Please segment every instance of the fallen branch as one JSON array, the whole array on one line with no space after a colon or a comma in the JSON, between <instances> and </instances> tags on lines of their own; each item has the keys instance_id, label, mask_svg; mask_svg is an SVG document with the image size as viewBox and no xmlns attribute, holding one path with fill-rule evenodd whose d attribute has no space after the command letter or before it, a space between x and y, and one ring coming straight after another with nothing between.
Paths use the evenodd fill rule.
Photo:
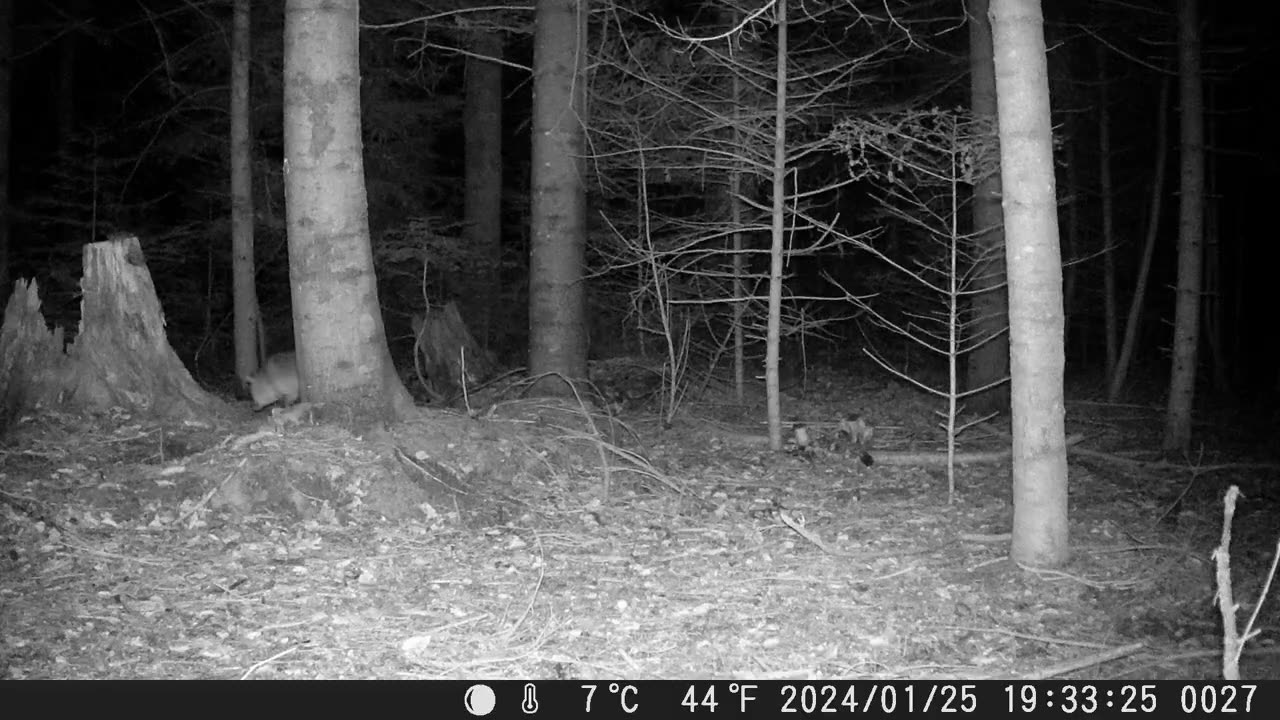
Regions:
<instances>
[{"instance_id":1,"label":"fallen branch","mask_svg":"<svg viewBox=\"0 0 1280 720\"><path fill-rule=\"evenodd\" d=\"M1043 680L1116 660L1140 651L1145 647L1143 643L1133 643L1109 650L1063 662L1020 677L1021 680Z\"/></svg>"},{"instance_id":2,"label":"fallen branch","mask_svg":"<svg viewBox=\"0 0 1280 720\"><path fill-rule=\"evenodd\" d=\"M1103 451L1080 448L1072 448L1069 453L1075 456L1084 457L1146 470L1182 470L1193 469L1198 473L1246 470L1280 470L1280 464L1274 463L1224 463L1212 465L1195 466L1166 460L1143 460Z\"/></svg>"}]
</instances>

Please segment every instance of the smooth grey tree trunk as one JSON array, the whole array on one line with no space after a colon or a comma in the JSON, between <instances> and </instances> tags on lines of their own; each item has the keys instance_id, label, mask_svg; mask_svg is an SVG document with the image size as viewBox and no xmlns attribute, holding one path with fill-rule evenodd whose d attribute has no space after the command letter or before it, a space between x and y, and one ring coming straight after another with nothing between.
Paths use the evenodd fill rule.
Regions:
<instances>
[{"instance_id":1,"label":"smooth grey tree trunk","mask_svg":"<svg viewBox=\"0 0 1280 720\"><path fill-rule=\"evenodd\" d=\"M391 364L378 299L370 240L361 137L357 0L287 0L285 9L284 102L285 185L291 284L298 368L304 400L333 402L348 406L355 418L401 419L410 413L413 402Z\"/></svg>"},{"instance_id":2,"label":"smooth grey tree trunk","mask_svg":"<svg viewBox=\"0 0 1280 720\"><path fill-rule=\"evenodd\" d=\"M1058 229L1048 79L1041 7L1038 0L991 0L991 18L998 100L1008 280L1011 359L1011 397L1013 516L1011 557L1022 566L1051 567L1065 563L1070 555L1067 508L1068 473L1065 437L1062 271Z\"/></svg>"}]
</instances>

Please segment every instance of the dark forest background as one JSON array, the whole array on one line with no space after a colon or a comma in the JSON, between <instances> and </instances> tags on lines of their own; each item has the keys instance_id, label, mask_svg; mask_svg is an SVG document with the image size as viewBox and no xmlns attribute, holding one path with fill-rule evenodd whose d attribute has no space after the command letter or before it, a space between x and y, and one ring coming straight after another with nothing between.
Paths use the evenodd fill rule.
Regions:
<instances>
[{"instance_id":1,"label":"dark forest background","mask_svg":"<svg viewBox=\"0 0 1280 720\"><path fill-rule=\"evenodd\" d=\"M37 278L49 320L74 329L81 245L120 229L139 234L166 314L171 343L200 379L218 383L232 368L228 151L229 1L95 2L88 0L16 0L13 23L11 178L8 216L10 276ZM421 253L430 256L425 295L435 303L458 295L450 275L468 259L461 237L464 161L461 155L464 59L458 34L471 22L504 29L508 66L504 71L504 195L501 311L485 340L509 366L522 364L525 342L530 75L532 9L438 15L460 7L450 3L365 1L362 8L362 110L370 220L384 311L394 353L403 359L410 353L409 315L423 307ZM1149 203L1156 109L1162 77L1174 69L1173 1L1145 0L1132 3L1092 2L1045 3L1058 166L1058 185L1065 257L1079 260L1076 296L1069 300L1068 372L1078 378L1097 375L1103 362L1098 179L1099 57L1105 57L1112 137L1120 308L1127 308ZM1272 110L1278 103L1274 4L1205 3L1205 55L1211 199L1207 241L1220 244L1223 357L1202 353L1204 377L1224 397L1273 398L1280 369L1275 277L1280 261L1275 215L1280 156ZM279 346L290 342L288 279L282 185L281 89L283 1L253 6L253 119L258 287L269 337ZM910 27L912 42L895 44L892 58L867 79L866 106L967 107L967 39L960 2L890 3L897 19ZM1159 237L1139 358L1139 387L1162 393L1172 314L1176 226L1176 134L1174 130ZM633 21L694 28L713 19L697 2L626 3ZM854 354L865 329L852 320L834 326L833 356ZM798 266L802 285L844 260L832 257ZM593 187L592 212L636 202ZM848 206L858 223L881 222L854 197ZM631 350L599 342L594 354Z\"/></svg>"}]
</instances>

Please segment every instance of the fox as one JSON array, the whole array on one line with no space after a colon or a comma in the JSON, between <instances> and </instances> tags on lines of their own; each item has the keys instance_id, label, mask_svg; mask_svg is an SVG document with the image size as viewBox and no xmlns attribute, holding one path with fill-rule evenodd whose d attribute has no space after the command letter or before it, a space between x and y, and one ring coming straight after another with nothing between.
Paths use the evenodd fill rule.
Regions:
<instances>
[{"instance_id":1,"label":"fox","mask_svg":"<svg viewBox=\"0 0 1280 720\"><path fill-rule=\"evenodd\" d=\"M255 411L260 410L281 400L285 406L295 404L299 398L299 381L295 353L291 352L272 354L259 370L243 379L244 383L252 397Z\"/></svg>"}]
</instances>

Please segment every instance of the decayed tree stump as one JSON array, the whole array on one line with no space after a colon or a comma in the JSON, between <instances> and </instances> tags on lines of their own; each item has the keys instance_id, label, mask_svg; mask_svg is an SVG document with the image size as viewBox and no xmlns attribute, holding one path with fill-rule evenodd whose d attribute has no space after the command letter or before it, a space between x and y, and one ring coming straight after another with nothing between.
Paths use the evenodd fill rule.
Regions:
<instances>
[{"instance_id":1,"label":"decayed tree stump","mask_svg":"<svg viewBox=\"0 0 1280 720\"><path fill-rule=\"evenodd\" d=\"M40 403L53 401L65 385L64 378L69 362L63 352L63 332L61 328L49 330L41 313L37 283L18 280L5 308L3 325L0 329L0 435L23 413Z\"/></svg>"},{"instance_id":2,"label":"decayed tree stump","mask_svg":"<svg viewBox=\"0 0 1280 720\"><path fill-rule=\"evenodd\" d=\"M464 376L469 387L493 376L495 362L492 357L473 337L454 302L450 302L439 308L430 308L425 316L413 316L411 324L415 337L415 368L420 357L423 364L425 388L435 401L444 401L460 392Z\"/></svg>"},{"instance_id":3,"label":"decayed tree stump","mask_svg":"<svg viewBox=\"0 0 1280 720\"><path fill-rule=\"evenodd\" d=\"M80 328L77 338L63 354L60 329L49 334L40 315L34 286L11 297L0 337L0 379L7 379L4 411L18 413L34 408L38 402L58 400L69 405L98 409L118 407L179 419L205 420L226 409L222 401L199 387L170 346L165 335L163 314L136 235L85 245Z\"/></svg>"}]
</instances>

